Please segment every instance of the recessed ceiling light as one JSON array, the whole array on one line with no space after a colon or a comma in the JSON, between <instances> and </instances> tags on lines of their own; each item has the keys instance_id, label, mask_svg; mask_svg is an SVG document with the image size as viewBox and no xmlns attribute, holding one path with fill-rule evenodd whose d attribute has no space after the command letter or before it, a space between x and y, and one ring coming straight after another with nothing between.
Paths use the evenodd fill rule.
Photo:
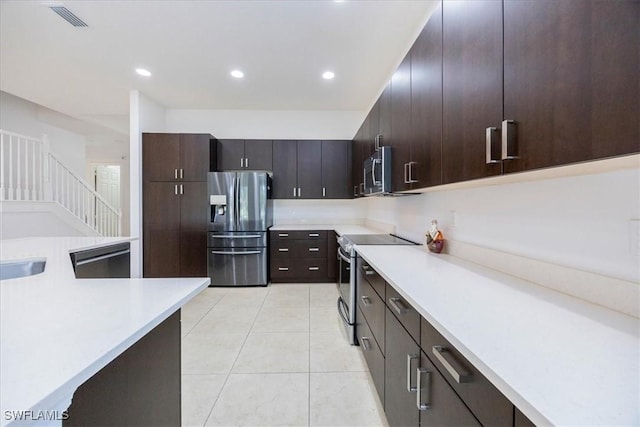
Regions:
<instances>
[{"instance_id":1,"label":"recessed ceiling light","mask_svg":"<svg viewBox=\"0 0 640 427\"><path fill-rule=\"evenodd\" d=\"M323 78L329 80L334 78L335 76L335 74L331 71L327 71L322 74L322 76Z\"/></svg>"},{"instance_id":2,"label":"recessed ceiling light","mask_svg":"<svg viewBox=\"0 0 640 427\"><path fill-rule=\"evenodd\" d=\"M242 71L238 70L234 70L230 73L232 77L237 78L239 79L244 77L244 73Z\"/></svg>"},{"instance_id":3,"label":"recessed ceiling light","mask_svg":"<svg viewBox=\"0 0 640 427\"><path fill-rule=\"evenodd\" d=\"M145 77L149 77L151 76L151 72L149 70L142 68L138 68L134 71L136 71L136 73L140 75Z\"/></svg>"}]
</instances>

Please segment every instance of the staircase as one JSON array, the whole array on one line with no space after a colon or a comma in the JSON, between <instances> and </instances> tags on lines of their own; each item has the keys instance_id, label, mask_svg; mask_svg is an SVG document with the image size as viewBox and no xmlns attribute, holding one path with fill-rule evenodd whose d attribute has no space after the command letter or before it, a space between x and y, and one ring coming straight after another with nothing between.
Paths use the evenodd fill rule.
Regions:
<instances>
[{"instance_id":1,"label":"staircase","mask_svg":"<svg viewBox=\"0 0 640 427\"><path fill-rule=\"evenodd\" d=\"M0 129L0 202L33 202L40 205L44 202L52 202L70 214L96 234L102 236L119 236L121 232L121 211L114 208L85 181L76 175L49 150L49 143L45 135L41 140Z\"/></svg>"}]
</instances>

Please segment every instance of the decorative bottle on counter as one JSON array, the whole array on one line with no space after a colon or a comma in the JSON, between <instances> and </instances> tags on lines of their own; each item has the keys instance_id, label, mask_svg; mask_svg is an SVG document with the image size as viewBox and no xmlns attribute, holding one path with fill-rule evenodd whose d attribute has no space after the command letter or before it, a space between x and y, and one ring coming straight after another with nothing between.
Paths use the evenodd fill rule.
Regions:
<instances>
[{"instance_id":1,"label":"decorative bottle on counter","mask_svg":"<svg viewBox=\"0 0 640 427\"><path fill-rule=\"evenodd\" d=\"M439 253L441 252L444 246L444 237L441 231L438 230L437 220L433 219L429 230L425 236L428 249L432 252Z\"/></svg>"}]
</instances>

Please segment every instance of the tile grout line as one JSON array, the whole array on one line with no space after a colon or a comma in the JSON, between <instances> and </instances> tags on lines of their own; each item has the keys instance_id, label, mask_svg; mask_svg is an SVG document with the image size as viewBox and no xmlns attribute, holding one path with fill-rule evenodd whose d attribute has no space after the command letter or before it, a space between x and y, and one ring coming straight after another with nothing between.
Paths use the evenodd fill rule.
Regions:
<instances>
[{"instance_id":1,"label":"tile grout line","mask_svg":"<svg viewBox=\"0 0 640 427\"><path fill-rule=\"evenodd\" d=\"M225 293L210 307L194 325L187 332L184 336L183 338L190 334L195 328L206 316L227 294Z\"/></svg>"},{"instance_id":2,"label":"tile grout line","mask_svg":"<svg viewBox=\"0 0 640 427\"><path fill-rule=\"evenodd\" d=\"M215 399L207 416L202 426L205 427L208 422L219 399L222 394L234 367L237 361L239 356L243 349L249 336L264 305L265 300L270 292L270 290L268 290L256 314L251 326L247 332L242 344L234 360L234 361L226 375L223 383L218 394Z\"/></svg>"}]
</instances>

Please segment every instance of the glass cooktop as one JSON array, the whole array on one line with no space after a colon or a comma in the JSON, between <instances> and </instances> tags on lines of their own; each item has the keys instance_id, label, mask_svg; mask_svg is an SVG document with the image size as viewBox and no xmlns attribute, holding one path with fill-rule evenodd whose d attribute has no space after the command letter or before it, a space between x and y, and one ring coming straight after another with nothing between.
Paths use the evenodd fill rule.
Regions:
<instances>
[{"instance_id":1,"label":"glass cooktop","mask_svg":"<svg viewBox=\"0 0 640 427\"><path fill-rule=\"evenodd\" d=\"M360 245L416 245L416 243L410 241L396 236L391 234L361 234L357 235L347 235L341 236L353 244Z\"/></svg>"}]
</instances>

